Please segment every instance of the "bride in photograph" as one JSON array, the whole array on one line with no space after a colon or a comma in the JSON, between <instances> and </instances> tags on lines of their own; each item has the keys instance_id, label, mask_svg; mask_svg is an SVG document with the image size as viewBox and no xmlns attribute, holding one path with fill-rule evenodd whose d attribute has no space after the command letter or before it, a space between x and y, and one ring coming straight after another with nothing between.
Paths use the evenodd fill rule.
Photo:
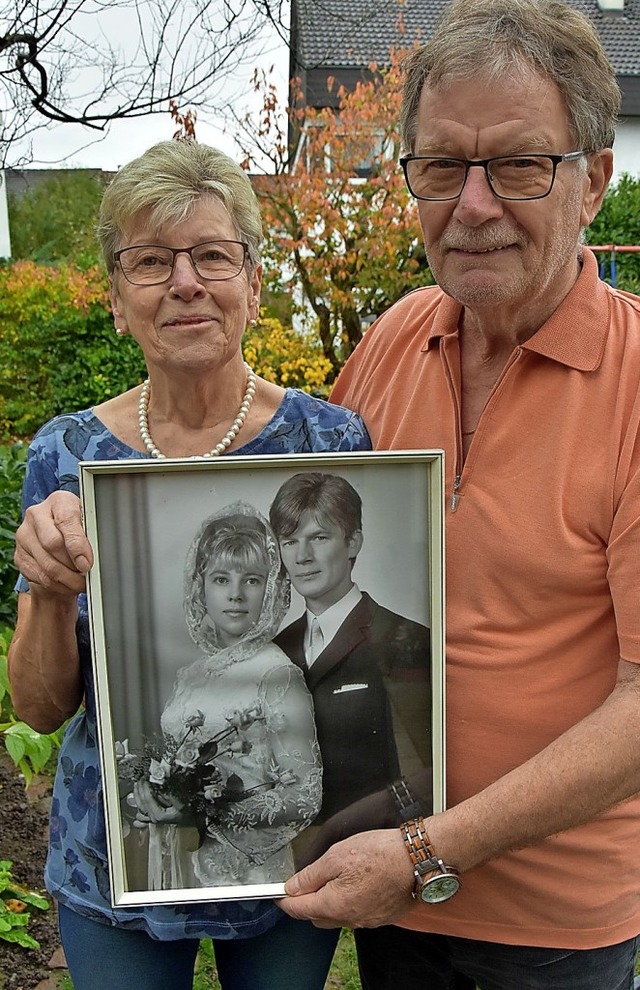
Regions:
<instances>
[{"instance_id":1,"label":"bride in photograph","mask_svg":"<svg viewBox=\"0 0 640 990\"><path fill-rule=\"evenodd\" d=\"M310 695L301 672L272 641L289 607L289 580L282 567L278 546L268 522L251 506L238 501L205 520L188 551L185 568L185 610L189 633L204 655L178 671L172 693L161 716L163 752L149 761L149 773L134 785L138 827L149 826L149 884L154 889L282 882L295 870L291 842L317 815L322 801L322 773Z\"/></svg>"}]
</instances>

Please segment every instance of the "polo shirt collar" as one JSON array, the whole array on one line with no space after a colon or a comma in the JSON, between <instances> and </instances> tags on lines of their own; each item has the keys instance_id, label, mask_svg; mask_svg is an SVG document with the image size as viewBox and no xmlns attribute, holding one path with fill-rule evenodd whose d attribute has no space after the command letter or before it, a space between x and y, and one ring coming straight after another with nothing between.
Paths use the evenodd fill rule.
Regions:
<instances>
[{"instance_id":1,"label":"polo shirt collar","mask_svg":"<svg viewBox=\"0 0 640 990\"><path fill-rule=\"evenodd\" d=\"M583 247L583 265L575 284L560 305L546 322L522 347L580 371L594 371L601 363L609 327L608 287L599 279L597 259L591 250ZM456 301L444 294L423 347L425 351L438 338L457 333L462 306Z\"/></svg>"}]
</instances>

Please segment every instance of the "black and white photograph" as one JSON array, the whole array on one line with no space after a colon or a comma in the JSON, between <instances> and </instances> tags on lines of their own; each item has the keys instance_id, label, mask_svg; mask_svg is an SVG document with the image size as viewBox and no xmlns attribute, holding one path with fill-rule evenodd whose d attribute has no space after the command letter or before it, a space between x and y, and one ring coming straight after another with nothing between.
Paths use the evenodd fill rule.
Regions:
<instances>
[{"instance_id":1,"label":"black and white photograph","mask_svg":"<svg viewBox=\"0 0 640 990\"><path fill-rule=\"evenodd\" d=\"M81 464L81 489L86 532L97 553L88 588L113 906L279 896L288 877L338 840L364 830L387 827L444 807L444 633L442 452L391 452L150 462L94 462Z\"/></svg>"}]
</instances>

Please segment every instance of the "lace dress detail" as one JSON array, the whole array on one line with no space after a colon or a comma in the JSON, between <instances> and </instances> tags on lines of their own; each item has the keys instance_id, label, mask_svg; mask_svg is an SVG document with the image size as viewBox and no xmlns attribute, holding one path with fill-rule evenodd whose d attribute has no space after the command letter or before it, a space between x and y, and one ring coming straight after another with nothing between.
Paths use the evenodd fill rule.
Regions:
<instances>
[{"instance_id":1,"label":"lace dress detail","mask_svg":"<svg viewBox=\"0 0 640 990\"><path fill-rule=\"evenodd\" d=\"M154 826L154 830L169 830L172 840L163 844L163 874L154 867L154 882L163 889L176 883L215 886L243 883L281 882L295 870L290 843L317 815L321 804L321 762L313 721L312 702L301 671L292 665L279 648L270 644L236 666L217 670L207 657L179 671L174 692L162 715L162 729L165 734L179 736L195 707L204 713L203 738L221 733L241 710L253 710L258 716L245 728L239 728L227 750L219 753L215 763L225 778L240 778L243 793L252 792L225 808L209 828L200 847L193 850L196 839L177 857L174 844L179 841L178 826Z\"/></svg>"}]
</instances>

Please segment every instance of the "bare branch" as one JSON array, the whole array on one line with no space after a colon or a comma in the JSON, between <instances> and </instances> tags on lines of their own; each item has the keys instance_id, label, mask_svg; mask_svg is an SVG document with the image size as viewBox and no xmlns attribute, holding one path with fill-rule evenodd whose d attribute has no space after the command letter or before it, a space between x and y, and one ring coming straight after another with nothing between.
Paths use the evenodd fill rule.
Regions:
<instances>
[{"instance_id":1,"label":"bare branch","mask_svg":"<svg viewBox=\"0 0 640 990\"><path fill-rule=\"evenodd\" d=\"M107 0L7 0L0 22L0 168L9 158L10 147L49 122L80 124L94 132L105 132L112 121L168 111L170 99L177 105L207 106L208 112L226 111L224 82L263 50L265 35L275 27L280 37L285 37L285 0Z\"/></svg>"}]
</instances>

